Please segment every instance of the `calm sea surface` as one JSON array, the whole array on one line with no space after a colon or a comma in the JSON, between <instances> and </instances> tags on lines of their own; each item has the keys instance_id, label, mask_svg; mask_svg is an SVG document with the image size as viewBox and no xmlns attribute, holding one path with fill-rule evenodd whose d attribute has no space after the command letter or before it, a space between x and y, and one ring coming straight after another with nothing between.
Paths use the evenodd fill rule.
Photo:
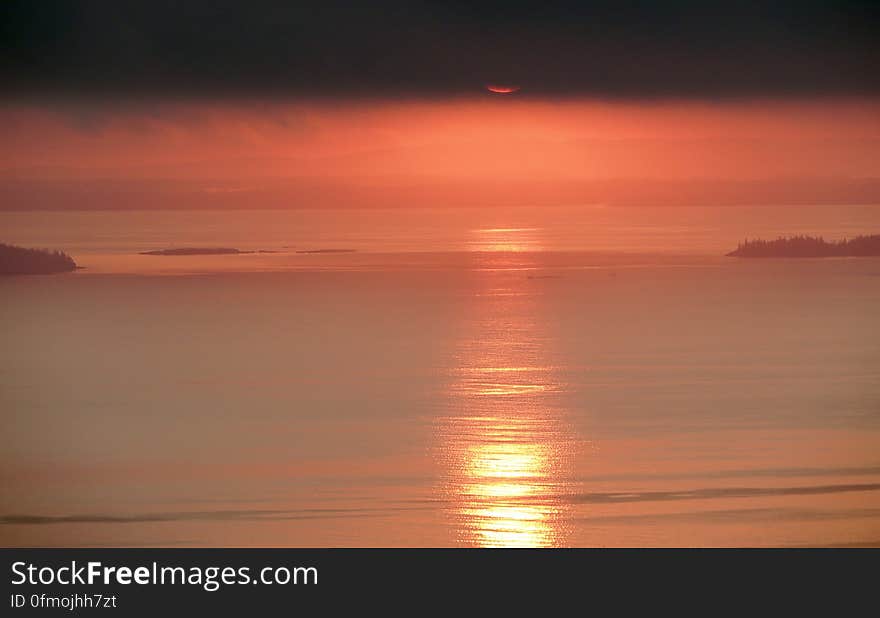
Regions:
<instances>
[{"instance_id":1,"label":"calm sea surface","mask_svg":"<svg viewBox=\"0 0 880 618\"><path fill-rule=\"evenodd\" d=\"M747 260L722 257L743 238L805 233L834 238L880 232L880 206L777 208L575 208L498 210L135 212L0 213L0 242L65 249L85 268L73 274L0 278L0 545L137 546L446 546L761 546L880 544L880 258ZM274 253L216 256L143 256L140 250L219 246Z\"/></svg>"}]
</instances>

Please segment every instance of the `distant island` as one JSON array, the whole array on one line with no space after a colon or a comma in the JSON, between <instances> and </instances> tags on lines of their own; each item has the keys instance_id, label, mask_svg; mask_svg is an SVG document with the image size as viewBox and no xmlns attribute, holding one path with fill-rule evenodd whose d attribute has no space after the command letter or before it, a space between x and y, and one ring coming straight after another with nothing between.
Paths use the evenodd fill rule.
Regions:
<instances>
[{"instance_id":1,"label":"distant island","mask_svg":"<svg viewBox=\"0 0 880 618\"><path fill-rule=\"evenodd\" d=\"M204 255L220 255L237 254L246 253L234 248L174 248L170 249L165 249L141 252L140 255L169 256Z\"/></svg>"},{"instance_id":2,"label":"distant island","mask_svg":"<svg viewBox=\"0 0 880 618\"><path fill-rule=\"evenodd\" d=\"M0 243L0 275L31 274L47 274L73 271L77 269L75 261L68 255L60 251L26 248Z\"/></svg>"},{"instance_id":3,"label":"distant island","mask_svg":"<svg viewBox=\"0 0 880 618\"><path fill-rule=\"evenodd\" d=\"M737 249L727 254L727 256L753 258L792 257L857 257L880 256L880 235L869 235L833 242L826 241L821 237L817 238L806 236L780 237L775 240L768 241L762 240L746 240L738 245Z\"/></svg>"},{"instance_id":4,"label":"distant island","mask_svg":"<svg viewBox=\"0 0 880 618\"><path fill-rule=\"evenodd\" d=\"M186 247L184 248L175 248L140 252L141 255L164 256L182 256L205 255L232 255L253 254L257 253L262 254L278 253L278 251L272 250L242 250L235 248L222 248L224 247L212 248Z\"/></svg>"}]
</instances>

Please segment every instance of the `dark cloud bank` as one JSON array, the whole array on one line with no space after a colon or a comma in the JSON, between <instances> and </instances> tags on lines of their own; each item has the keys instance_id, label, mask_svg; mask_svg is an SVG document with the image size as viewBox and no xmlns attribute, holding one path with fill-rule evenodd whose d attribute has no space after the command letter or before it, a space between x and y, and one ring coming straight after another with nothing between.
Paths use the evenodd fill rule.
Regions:
<instances>
[{"instance_id":1,"label":"dark cloud bank","mask_svg":"<svg viewBox=\"0 0 880 618\"><path fill-rule=\"evenodd\" d=\"M550 1L430 2L377 0L372 2L306 1L136 1L44 2L9 0L2 3L2 78L6 96L365 96L370 97L453 96L475 92L487 82L519 84L525 95L623 97L627 98L875 95L880 93L879 2L855 1L626 2Z\"/></svg>"}]
</instances>

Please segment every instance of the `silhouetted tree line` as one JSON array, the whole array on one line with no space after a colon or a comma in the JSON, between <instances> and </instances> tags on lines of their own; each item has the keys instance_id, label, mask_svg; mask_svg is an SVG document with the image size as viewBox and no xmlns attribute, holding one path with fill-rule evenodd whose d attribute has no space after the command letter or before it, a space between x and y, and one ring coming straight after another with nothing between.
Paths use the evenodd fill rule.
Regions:
<instances>
[{"instance_id":1,"label":"silhouetted tree line","mask_svg":"<svg viewBox=\"0 0 880 618\"><path fill-rule=\"evenodd\" d=\"M73 271L77 268L75 261L68 255L60 251L53 251L42 249L31 249L0 243L0 274L40 274Z\"/></svg>"},{"instance_id":2,"label":"silhouetted tree line","mask_svg":"<svg viewBox=\"0 0 880 618\"><path fill-rule=\"evenodd\" d=\"M737 249L727 254L728 256L743 257L842 257L865 256L880 256L880 235L858 236L852 239L845 239L835 242L827 242L821 237L802 236L780 237L775 240L767 241L758 239L754 240L746 240L738 245Z\"/></svg>"}]
</instances>

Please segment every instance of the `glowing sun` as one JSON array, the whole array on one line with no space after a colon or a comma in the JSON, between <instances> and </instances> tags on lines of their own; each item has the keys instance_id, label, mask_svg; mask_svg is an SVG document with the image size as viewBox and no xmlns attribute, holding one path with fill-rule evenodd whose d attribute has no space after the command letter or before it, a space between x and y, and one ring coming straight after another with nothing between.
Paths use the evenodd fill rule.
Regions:
<instances>
[{"instance_id":1,"label":"glowing sun","mask_svg":"<svg viewBox=\"0 0 880 618\"><path fill-rule=\"evenodd\" d=\"M519 86L500 85L492 84L486 85L486 89L490 92L498 94L511 94L516 92L520 90Z\"/></svg>"}]
</instances>

